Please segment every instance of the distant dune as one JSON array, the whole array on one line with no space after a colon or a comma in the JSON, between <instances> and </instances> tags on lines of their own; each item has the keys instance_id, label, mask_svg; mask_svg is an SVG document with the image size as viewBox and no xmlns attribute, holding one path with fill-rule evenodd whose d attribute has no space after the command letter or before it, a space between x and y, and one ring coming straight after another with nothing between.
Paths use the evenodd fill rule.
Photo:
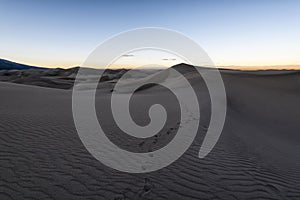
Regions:
<instances>
[{"instance_id":1,"label":"distant dune","mask_svg":"<svg viewBox=\"0 0 300 200\"><path fill-rule=\"evenodd\" d=\"M45 87L64 89L70 89L73 87L74 83L79 67L75 67L66 69L60 68L47 68L31 66L26 65L17 63L2 59L0 59L0 81ZM241 75L251 74L262 75L273 75L278 74L278 75L299 73L300 70L297 70L297 66L290 66L286 68L282 67L282 70L267 68L258 70L254 67L246 68L241 68L233 66L230 68L219 68L219 70L222 74L237 73ZM123 76L129 69L107 69L101 78L101 82L117 80ZM189 65L183 63L171 67L179 71L183 74L187 74L191 72L193 77L193 67ZM163 71L160 69L155 69L151 71L144 70L140 70L136 69L134 76L139 77L146 77L150 74L153 74L153 71ZM91 75L96 74L93 72L104 69L98 69L86 68L85 72ZM91 79L95 79L95 77L90 76ZM201 67L205 69L209 70L209 68ZM278 65L277 68L281 68ZM164 70L168 72L168 69ZM292 68L289 70L288 68Z\"/></svg>"},{"instance_id":2,"label":"distant dune","mask_svg":"<svg viewBox=\"0 0 300 200\"><path fill-rule=\"evenodd\" d=\"M1 186L0 199L106 199L221 199L300 199L300 126L299 122L300 116L299 104L300 100L300 71L255 71L247 72L235 70L221 70L227 95L227 115L223 132L219 141L211 153L202 160L197 156L210 120L210 100L205 83L191 66L182 64L173 67L189 80L196 92L200 102L201 118L197 137L187 152L173 164L159 171L145 174L127 174L106 167L90 155L78 137L72 116L72 91L0 82L1 103L0 108L0 119L1 177L0 182ZM110 140L124 149L146 152L158 149L167 144L175 136L180 118L176 101L171 93L157 85L139 90L132 98L133 118L140 124L147 124L149 119L146 107L155 103L159 103L165 106L169 116L166 126L155 136L144 139L133 138L120 131L113 120L110 108L110 90L99 90L96 95L96 108L98 117ZM58 77L74 77L76 70L62 70L54 69L47 72L38 71L39 83L32 82L33 85L52 87L56 84L66 86L61 82L54 81L45 86L45 78L52 80L49 72ZM13 72L5 71L15 77L22 73L24 83L28 84L25 77L38 72L34 70ZM105 80L112 85L103 84L103 87L113 87L114 81ZM71 81L67 87L72 87Z\"/></svg>"}]
</instances>

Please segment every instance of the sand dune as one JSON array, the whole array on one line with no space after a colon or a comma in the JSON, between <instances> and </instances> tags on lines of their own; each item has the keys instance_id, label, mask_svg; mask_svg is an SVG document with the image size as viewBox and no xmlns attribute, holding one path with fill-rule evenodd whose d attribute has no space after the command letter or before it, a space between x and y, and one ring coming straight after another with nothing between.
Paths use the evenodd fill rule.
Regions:
<instances>
[{"instance_id":1,"label":"sand dune","mask_svg":"<svg viewBox=\"0 0 300 200\"><path fill-rule=\"evenodd\" d=\"M106 167L89 154L78 137L72 117L72 91L0 82L1 101L0 108L0 148L1 186L0 199L189 199L300 199L300 123L300 112L298 104L300 100L300 75L297 71L283 72L246 72L227 70L221 70L227 94L228 107L225 126L220 139L211 153L203 159L198 159L198 152L206 132L210 117L210 101L204 81L188 66L180 66L176 69L182 72L189 80L195 89L200 100L201 117L199 129L196 139L187 152L178 160L162 170L145 174L127 174ZM96 96L96 107L100 122L107 132L109 139L123 148L140 152L152 151L166 145L174 136L178 127L179 114L176 101L170 101L174 96L159 85L140 90L132 97L133 110L140 111L133 114L134 120L141 125L146 124L148 119L145 109L154 103L160 103L165 106L170 117L165 127L155 136L145 139L134 139L123 134L114 123L108 105L111 93L100 89Z\"/></svg>"}]
</instances>

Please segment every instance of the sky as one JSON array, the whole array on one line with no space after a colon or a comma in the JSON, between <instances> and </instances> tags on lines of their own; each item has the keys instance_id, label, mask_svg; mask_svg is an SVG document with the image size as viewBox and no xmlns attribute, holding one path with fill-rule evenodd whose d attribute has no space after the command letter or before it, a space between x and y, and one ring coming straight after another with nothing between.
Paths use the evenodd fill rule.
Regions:
<instances>
[{"instance_id":1,"label":"sky","mask_svg":"<svg viewBox=\"0 0 300 200\"><path fill-rule=\"evenodd\" d=\"M0 0L0 58L37 66L54 67L69 67L81 65L92 51L102 42L114 35L127 30L144 27L160 27L174 30L182 33L196 41L207 53L217 66L241 66L300 65L300 1L294 0L256 0L248 1L226 0L189 0L185 1L153 0L149 1L137 0L83 1L78 0L60 1L53 0L49 1L28 0L24 1Z\"/></svg>"}]
</instances>

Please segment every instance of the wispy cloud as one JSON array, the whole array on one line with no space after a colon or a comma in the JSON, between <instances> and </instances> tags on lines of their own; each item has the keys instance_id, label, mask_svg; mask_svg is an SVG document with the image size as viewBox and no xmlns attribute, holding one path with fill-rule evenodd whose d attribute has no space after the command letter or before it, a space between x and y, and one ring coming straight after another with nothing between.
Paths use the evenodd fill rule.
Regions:
<instances>
[{"instance_id":1,"label":"wispy cloud","mask_svg":"<svg viewBox=\"0 0 300 200\"><path fill-rule=\"evenodd\" d=\"M131 54L126 54L122 55L122 57L133 57L135 55Z\"/></svg>"},{"instance_id":2,"label":"wispy cloud","mask_svg":"<svg viewBox=\"0 0 300 200\"><path fill-rule=\"evenodd\" d=\"M174 58L164 58L161 60L168 61L174 61L178 59Z\"/></svg>"}]
</instances>

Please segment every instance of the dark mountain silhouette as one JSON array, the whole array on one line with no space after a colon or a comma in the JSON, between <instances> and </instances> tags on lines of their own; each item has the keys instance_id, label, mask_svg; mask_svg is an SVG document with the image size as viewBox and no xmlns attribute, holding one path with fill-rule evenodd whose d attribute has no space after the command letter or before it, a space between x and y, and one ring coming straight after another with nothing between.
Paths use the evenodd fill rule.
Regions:
<instances>
[{"instance_id":1,"label":"dark mountain silhouette","mask_svg":"<svg viewBox=\"0 0 300 200\"><path fill-rule=\"evenodd\" d=\"M0 70L17 70L34 69L48 69L46 68L45 68L34 66L27 65L14 62L3 59L0 59Z\"/></svg>"}]
</instances>

